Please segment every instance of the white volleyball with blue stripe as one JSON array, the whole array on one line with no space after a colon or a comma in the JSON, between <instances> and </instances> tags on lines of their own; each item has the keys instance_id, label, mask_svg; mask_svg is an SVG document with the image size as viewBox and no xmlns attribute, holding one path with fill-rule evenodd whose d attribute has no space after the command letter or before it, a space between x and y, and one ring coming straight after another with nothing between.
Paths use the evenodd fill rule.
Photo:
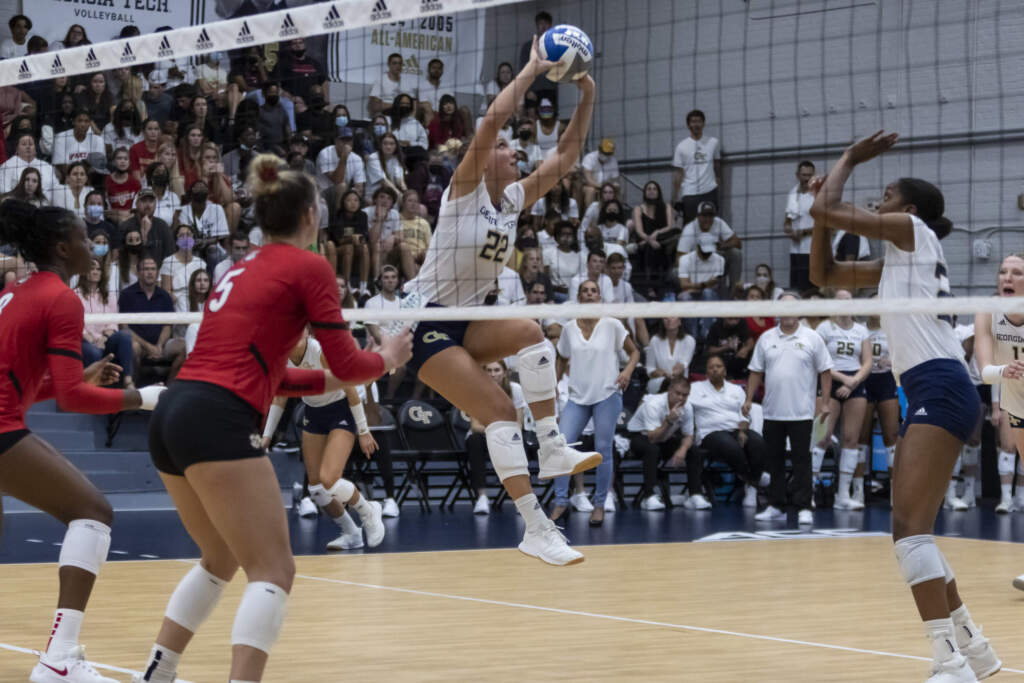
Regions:
<instances>
[{"instance_id":1,"label":"white volleyball with blue stripe","mask_svg":"<svg viewBox=\"0 0 1024 683\"><path fill-rule=\"evenodd\" d=\"M593 45L586 33L577 27L563 24L555 26L545 32L539 40L539 53L542 59L558 62L546 75L551 80L557 82L567 82L581 78L590 72L594 53Z\"/></svg>"}]
</instances>

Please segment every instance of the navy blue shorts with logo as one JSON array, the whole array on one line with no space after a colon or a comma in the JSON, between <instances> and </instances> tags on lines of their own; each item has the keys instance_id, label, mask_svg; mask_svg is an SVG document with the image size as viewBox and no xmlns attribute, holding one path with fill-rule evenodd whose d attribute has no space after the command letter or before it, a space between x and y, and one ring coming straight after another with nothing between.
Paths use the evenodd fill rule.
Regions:
<instances>
[{"instance_id":1,"label":"navy blue shorts with logo","mask_svg":"<svg viewBox=\"0 0 1024 683\"><path fill-rule=\"evenodd\" d=\"M833 378L831 386L831 398L843 403L848 399L862 398L866 396L865 382L862 382L855 387L846 398L840 398L837 394L838 389L845 385ZM857 372L837 371L846 376L853 377Z\"/></svg>"},{"instance_id":2,"label":"navy blue shorts with logo","mask_svg":"<svg viewBox=\"0 0 1024 683\"><path fill-rule=\"evenodd\" d=\"M350 407L347 398L343 398L324 406L312 406L304 403L304 412L302 422L302 430L310 434L327 435L334 430L343 430L356 434L355 421Z\"/></svg>"},{"instance_id":3,"label":"navy blue shorts with logo","mask_svg":"<svg viewBox=\"0 0 1024 683\"><path fill-rule=\"evenodd\" d=\"M871 373L863 384L868 402L874 404L880 403L889 400L898 400L898 390L895 378L891 372Z\"/></svg>"},{"instance_id":4,"label":"navy blue shorts with logo","mask_svg":"<svg viewBox=\"0 0 1024 683\"><path fill-rule=\"evenodd\" d=\"M907 400L906 418L900 428L900 436L904 436L908 427L913 424L927 424L941 427L965 443L974 430L981 407L979 395L962 362L950 359L934 359L918 365L903 373L899 379Z\"/></svg>"},{"instance_id":5,"label":"navy blue shorts with logo","mask_svg":"<svg viewBox=\"0 0 1024 683\"><path fill-rule=\"evenodd\" d=\"M423 321L418 324L413 334L413 351L412 358L408 365L410 369L417 373L424 363L431 357L452 346L462 346L466 331L469 325L469 321ZM430 303L426 307L443 307L438 304Z\"/></svg>"}]
</instances>

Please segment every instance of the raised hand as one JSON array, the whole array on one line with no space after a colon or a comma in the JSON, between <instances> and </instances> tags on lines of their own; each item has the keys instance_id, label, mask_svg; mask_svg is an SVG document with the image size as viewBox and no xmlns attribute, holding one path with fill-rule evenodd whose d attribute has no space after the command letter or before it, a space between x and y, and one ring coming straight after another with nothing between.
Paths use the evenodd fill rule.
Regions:
<instances>
[{"instance_id":1,"label":"raised hand","mask_svg":"<svg viewBox=\"0 0 1024 683\"><path fill-rule=\"evenodd\" d=\"M897 142L899 135L895 133L886 134L884 130L880 130L852 144L845 150L844 155L852 164L856 165L867 161L883 153L892 147Z\"/></svg>"}]
</instances>

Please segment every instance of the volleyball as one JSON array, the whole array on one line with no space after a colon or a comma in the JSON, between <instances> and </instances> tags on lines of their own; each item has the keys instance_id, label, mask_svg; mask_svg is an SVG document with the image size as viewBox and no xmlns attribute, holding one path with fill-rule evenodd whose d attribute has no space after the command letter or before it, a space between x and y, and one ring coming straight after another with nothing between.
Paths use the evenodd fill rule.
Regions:
<instances>
[{"instance_id":1,"label":"volleyball","mask_svg":"<svg viewBox=\"0 0 1024 683\"><path fill-rule=\"evenodd\" d=\"M539 41L539 51L541 58L558 63L546 75L548 79L557 82L567 82L581 78L590 72L593 59L593 45L586 33L577 27L563 24L555 26L545 32Z\"/></svg>"}]
</instances>

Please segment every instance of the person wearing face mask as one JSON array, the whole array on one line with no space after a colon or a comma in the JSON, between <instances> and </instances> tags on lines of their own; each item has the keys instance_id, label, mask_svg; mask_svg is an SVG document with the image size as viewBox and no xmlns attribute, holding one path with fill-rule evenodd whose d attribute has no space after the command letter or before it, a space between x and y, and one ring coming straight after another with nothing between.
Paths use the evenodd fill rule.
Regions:
<instances>
[{"instance_id":1,"label":"person wearing face mask","mask_svg":"<svg viewBox=\"0 0 1024 683\"><path fill-rule=\"evenodd\" d=\"M382 114L378 114L373 119L371 128L372 142L375 145L379 144L380 138L382 137L391 130L390 126L391 122L388 117Z\"/></svg>"},{"instance_id":2,"label":"person wearing face mask","mask_svg":"<svg viewBox=\"0 0 1024 683\"><path fill-rule=\"evenodd\" d=\"M584 204L589 207L595 199L603 183L609 183L621 191L621 181L618 163L614 156L616 147L614 141L609 138L603 138L600 143L599 148L585 155L582 160Z\"/></svg>"},{"instance_id":3,"label":"person wearing face mask","mask_svg":"<svg viewBox=\"0 0 1024 683\"><path fill-rule=\"evenodd\" d=\"M395 98L391 110L391 127L401 146L406 149L406 154L410 156L417 148L424 156L429 144L426 131L414 116L415 106L413 97L403 92Z\"/></svg>"},{"instance_id":4,"label":"person wearing face mask","mask_svg":"<svg viewBox=\"0 0 1024 683\"><path fill-rule=\"evenodd\" d=\"M403 73L404 60L400 53L393 53L388 56L386 70L379 81L374 83L369 94L367 105L367 118L373 117L379 113L394 113L386 103L392 103L397 96L402 93L417 93L417 84L410 74Z\"/></svg>"},{"instance_id":5,"label":"person wearing face mask","mask_svg":"<svg viewBox=\"0 0 1024 683\"><path fill-rule=\"evenodd\" d=\"M765 293L768 300L777 300L784 294L785 290L777 286L774 281L772 268L766 262L756 265L754 282L745 284L744 289L748 288L751 284L755 285Z\"/></svg>"},{"instance_id":6,"label":"person wearing face mask","mask_svg":"<svg viewBox=\"0 0 1024 683\"><path fill-rule=\"evenodd\" d=\"M453 95L447 94L441 95L437 111L429 118L428 133L428 140L431 150L445 143L450 139L463 139L466 135L465 121L458 111L457 104Z\"/></svg>"},{"instance_id":7,"label":"person wearing face mask","mask_svg":"<svg viewBox=\"0 0 1024 683\"><path fill-rule=\"evenodd\" d=\"M558 139L566 125L558 120L556 108L550 99L542 97L538 109L538 123L536 131L536 142L545 157L557 148Z\"/></svg>"},{"instance_id":8,"label":"person wearing face mask","mask_svg":"<svg viewBox=\"0 0 1024 683\"><path fill-rule=\"evenodd\" d=\"M90 190L86 196L85 201L85 213L84 217L88 235L91 240L96 233L102 231L107 236L114 234L115 230L114 226L105 219L105 203L103 195L99 190ZM103 254L95 254L98 256L103 256Z\"/></svg>"},{"instance_id":9,"label":"person wearing face mask","mask_svg":"<svg viewBox=\"0 0 1024 683\"><path fill-rule=\"evenodd\" d=\"M155 215L156 205L156 197L152 188L142 188L136 196L135 207L135 215L120 224L119 229L122 238L128 235L129 231L136 230L141 233L144 251L151 255L160 262L175 251L175 240L170 228L166 222Z\"/></svg>"},{"instance_id":10,"label":"person wearing face mask","mask_svg":"<svg viewBox=\"0 0 1024 683\"><path fill-rule=\"evenodd\" d=\"M226 216L222 206L209 200L209 188L205 180L197 180L190 187L187 197L188 201L179 212L175 224L175 234L179 235L180 227L185 226L191 228L195 252L207 259L211 271L226 255L226 251L220 243L226 240L230 233Z\"/></svg>"},{"instance_id":11,"label":"person wearing face mask","mask_svg":"<svg viewBox=\"0 0 1024 683\"><path fill-rule=\"evenodd\" d=\"M174 302L176 312L188 312L188 285L193 273L199 270L206 270L205 262L193 253L197 243L193 229L188 225L179 225L175 232L177 250L162 261L159 272L161 288L170 293Z\"/></svg>"},{"instance_id":12,"label":"person wearing face mask","mask_svg":"<svg viewBox=\"0 0 1024 683\"><path fill-rule=\"evenodd\" d=\"M233 183L244 180L249 161L263 151L258 130L254 124L246 123L242 127L238 134L239 145L222 156L222 163L224 167L224 172Z\"/></svg>"},{"instance_id":13,"label":"person wearing face mask","mask_svg":"<svg viewBox=\"0 0 1024 683\"><path fill-rule=\"evenodd\" d=\"M111 259L108 284L112 292L117 293L137 281L137 262L143 251L143 238L138 228L132 228L121 236L122 243L115 261Z\"/></svg>"},{"instance_id":14,"label":"person wearing face mask","mask_svg":"<svg viewBox=\"0 0 1024 683\"><path fill-rule=\"evenodd\" d=\"M181 206L179 195L171 189L170 185L172 176L165 164L161 162L157 162L150 165L145 174L145 179L148 185L153 191L153 195L156 203L154 212L154 216L163 220L166 224L171 225L177 212Z\"/></svg>"},{"instance_id":15,"label":"person wearing face mask","mask_svg":"<svg viewBox=\"0 0 1024 683\"><path fill-rule=\"evenodd\" d=\"M305 39L300 37L290 41L287 49L282 45L278 55L278 60L270 75L272 79L279 81L282 90L293 98L298 97L308 103L312 96L312 85L323 85L326 80L326 73L321 63L317 60L309 56L306 46Z\"/></svg>"},{"instance_id":16,"label":"person wearing face mask","mask_svg":"<svg viewBox=\"0 0 1024 683\"><path fill-rule=\"evenodd\" d=\"M535 124L531 119L522 119L516 128L516 138L511 142L511 147L516 150L525 153L527 166L526 173L532 172L540 163L543 159L543 152L534 140Z\"/></svg>"},{"instance_id":17,"label":"person wearing face mask","mask_svg":"<svg viewBox=\"0 0 1024 683\"><path fill-rule=\"evenodd\" d=\"M322 149L317 158L317 170L324 178L327 184L334 185L339 193L343 193L349 189L354 189L362 196L366 181L365 165L361 157L353 151L353 130L347 127L339 129L335 139L335 144Z\"/></svg>"},{"instance_id":18,"label":"person wearing face mask","mask_svg":"<svg viewBox=\"0 0 1024 683\"><path fill-rule=\"evenodd\" d=\"M259 110L258 119L258 128L262 139L269 148L282 148L291 133L293 126L282 102L279 85L276 81L268 80L262 86L263 103Z\"/></svg>"}]
</instances>

